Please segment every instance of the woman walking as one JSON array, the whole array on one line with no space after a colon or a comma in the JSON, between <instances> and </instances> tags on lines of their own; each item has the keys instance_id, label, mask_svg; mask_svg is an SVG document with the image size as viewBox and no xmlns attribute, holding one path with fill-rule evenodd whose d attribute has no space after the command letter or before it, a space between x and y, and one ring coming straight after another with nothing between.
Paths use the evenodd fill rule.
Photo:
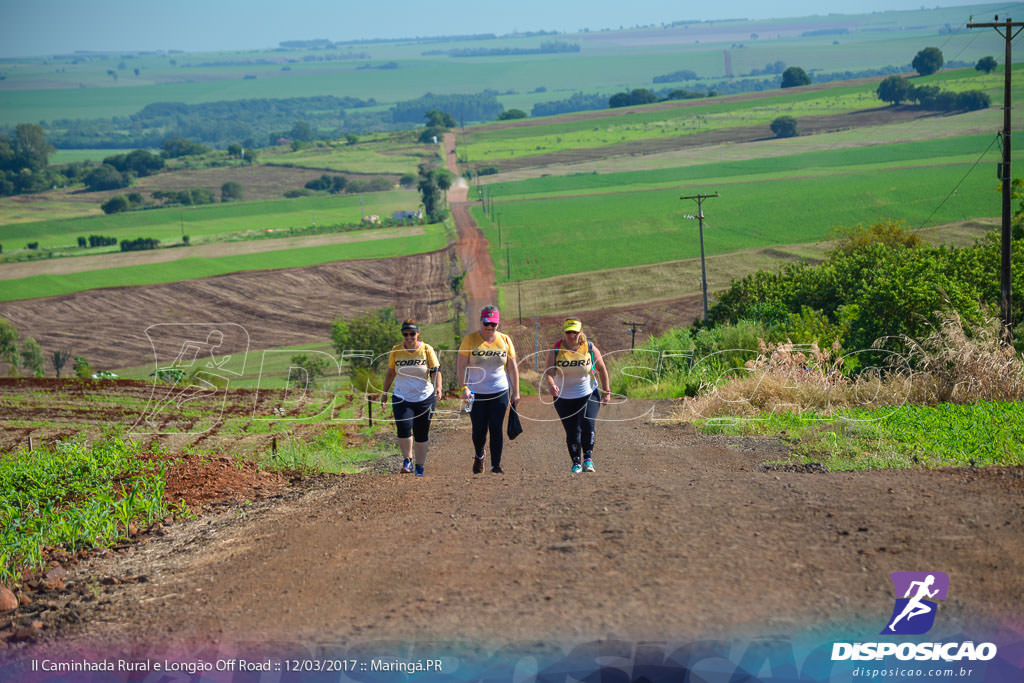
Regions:
<instances>
[{"instance_id":1,"label":"woman walking","mask_svg":"<svg viewBox=\"0 0 1024 683\"><path fill-rule=\"evenodd\" d=\"M509 402L515 407L520 399L518 369L516 363L516 352L511 338L497 330L499 322L499 310L493 306L487 306L482 309L480 331L468 335L461 343L457 361L457 376L463 382L462 399L467 402L472 400L471 416L474 451L473 474L482 472L484 465L484 449L489 434L491 467L493 473L502 474L501 461L503 445L502 427Z\"/></svg>"},{"instance_id":2,"label":"woman walking","mask_svg":"<svg viewBox=\"0 0 1024 683\"><path fill-rule=\"evenodd\" d=\"M427 453L430 423L442 385L442 379L437 357L433 348L419 339L419 328L414 320L406 320L402 325L403 342L394 346L390 352L381 401L382 405L386 404L388 390L392 389L392 407L397 430L397 439L403 459L401 473L413 472L413 458L415 458L415 476L424 476L424 466Z\"/></svg>"},{"instance_id":3,"label":"woman walking","mask_svg":"<svg viewBox=\"0 0 1024 683\"><path fill-rule=\"evenodd\" d=\"M566 434L566 442L571 462L571 473L594 472L593 455L596 419L600 405L607 404L610 394L609 375L600 352L584 335L580 319L570 318L564 322L563 336L550 351L544 376L554 397L554 405Z\"/></svg>"}]
</instances>

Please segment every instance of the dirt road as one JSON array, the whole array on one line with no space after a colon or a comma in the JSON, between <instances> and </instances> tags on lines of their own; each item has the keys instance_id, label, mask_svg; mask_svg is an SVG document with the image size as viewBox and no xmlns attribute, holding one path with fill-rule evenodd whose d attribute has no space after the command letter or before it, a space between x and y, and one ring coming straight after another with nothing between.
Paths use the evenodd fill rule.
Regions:
<instances>
[{"instance_id":1,"label":"dirt road","mask_svg":"<svg viewBox=\"0 0 1024 683\"><path fill-rule=\"evenodd\" d=\"M465 289L467 296L467 308L469 319L473 319L483 306L497 303L497 293L494 263L488 249L488 242L469 212L468 186L459 174L456 151L456 139L454 133L445 133L443 141L446 168L457 176L458 180L448 192L448 199L458 234L456 249L459 260L466 272ZM476 329L471 325L469 329Z\"/></svg>"},{"instance_id":2,"label":"dirt road","mask_svg":"<svg viewBox=\"0 0 1024 683\"><path fill-rule=\"evenodd\" d=\"M1024 596L1024 477L1021 470L996 468L906 472L812 473L765 470L758 463L779 454L767 443L727 443L635 417L649 410L663 415L666 405L637 401L602 409L593 474L570 475L561 426L552 420L553 410L532 396L524 400L525 434L506 446L503 474L472 474L467 417L435 425L426 477L364 474L327 479L300 496L267 501L177 525L131 552L81 564L68 583L96 588L70 605L79 623L65 625L57 637L62 650L74 646L157 652L197 652L196 648L251 646L311 648L402 641L475 644L562 643L614 637L632 640L777 633L858 623L877 634L892 610L890 571L944 571L950 576L950 593L940 612L944 633L973 623L1017 619Z\"/></svg>"}]
</instances>

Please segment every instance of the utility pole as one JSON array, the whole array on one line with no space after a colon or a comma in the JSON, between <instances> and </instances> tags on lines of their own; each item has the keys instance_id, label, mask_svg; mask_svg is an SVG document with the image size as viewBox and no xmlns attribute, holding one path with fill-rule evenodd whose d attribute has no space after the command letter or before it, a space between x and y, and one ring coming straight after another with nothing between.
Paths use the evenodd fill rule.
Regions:
<instances>
[{"instance_id":1,"label":"utility pole","mask_svg":"<svg viewBox=\"0 0 1024 683\"><path fill-rule=\"evenodd\" d=\"M630 327L629 333L631 337L631 346L630 350L633 351L635 344L635 336L637 332L642 328L643 323L637 322L623 322L622 324Z\"/></svg>"},{"instance_id":2,"label":"utility pole","mask_svg":"<svg viewBox=\"0 0 1024 683\"><path fill-rule=\"evenodd\" d=\"M1009 342L1012 334L1011 293L1011 217L1012 213L1011 176L1011 85L1012 59L1012 41L1024 26L1024 22L1014 22L1008 17L1001 23L997 14L991 23L968 23L966 28L994 28L1005 40L1004 79L1003 128L1000 134L1002 145L1002 160L997 170L1002 183L1002 219L1001 242L1001 293L1000 298L1004 340Z\"/></svg>"},{"instance_id":3,"label":"utility pole","mask_svg":"<svg viewBox=\"0 0 1024 683\"><path fill-rule=\"evenodd\" d=\"M517 280L517 297L519 317L519 324L522 325L523 323L522 318L521 291L521 280Z\"/></svg>"},{"instance_id":4,"label":"utility pole","mask_svg":"<svg viewBox=\"0 0 1024 683\"><path fill-rule=\"evenodd\" d=\"M696 216L684 216L689 219L697 219L699 223L699 234L701 257L701 268L702 274L701 278L703 298L703 318L706 322L708 315L708 306L707 283L704 242L703 235L703 222L704 216L702 208L702 200L709 198L715 198L719 196L717 192L712 194L700 194L689 196L683 196L679 199L694 199L697 201L698 211Z\"/></svg>"}]
</instances>

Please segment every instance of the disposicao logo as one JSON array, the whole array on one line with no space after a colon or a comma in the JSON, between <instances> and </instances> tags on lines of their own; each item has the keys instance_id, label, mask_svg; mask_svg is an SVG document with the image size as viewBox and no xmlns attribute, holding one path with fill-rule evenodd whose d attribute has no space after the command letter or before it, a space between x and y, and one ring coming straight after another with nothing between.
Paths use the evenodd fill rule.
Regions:
<instances>
[{"instance_id":1,"label":"disposicao logo","mask_svg":"<svg viewBox=\"0 0 1024 683\"><path fill-rule=\"evenodd\" d=\"M889 575L894 585L896 598L893 611L887 626L881 633L886 634L913 635L924 634L932 628L938 607L936 600L946 600L949 584L949 578L944 572L894 572Z\"/></svg>"},{"instance_id":2,"label":"disposicao logo","mask_svg":"<svg viewBox=\"0 0 1024 683\"><path fill-rule=\"evenodd\" d=\"M890 575L895 591L894 607L882 635L918 635L926 633L933 627L939 601L946 599L949 586L949 578L944 572L895 572ZM997 655L997 648L994 643L958 642L895 642L833 643L832 661L853 660L857 661L880 660L893 656L902 661L914 660L921 661L989 661Z\"/></svg>"}]
</instances>

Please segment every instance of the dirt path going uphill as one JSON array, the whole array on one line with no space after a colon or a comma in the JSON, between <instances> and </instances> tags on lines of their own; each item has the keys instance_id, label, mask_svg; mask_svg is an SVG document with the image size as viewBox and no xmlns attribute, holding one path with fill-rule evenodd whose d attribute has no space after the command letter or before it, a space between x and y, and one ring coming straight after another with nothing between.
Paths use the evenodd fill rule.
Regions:
<instances>
[{"instance_id":1,"label":"dirt path going uphill","mask_svg":"<svg viewBox=\"0 0 1024 683\"><path fill-rule=\"evenodd\" d=\"M128 554L87 562L69 580L99 586L98 597L71 604L80 620L55 636L63 653L80 646L104 652L199 653L208 660L218 648L314 649L409 641L487 645L576 642L611 637L635 640L785 632L861 622L879 632L893 607L890 571L944 571L950 576L950 593L940 613L944 633L976 622L1019 617L1024 594L1024 477L1020 468L810 474L761 468L758 463L778 453L763 442L727 443L649 420L665 414L667 404L633 401L601 410L594 474L570 475L560 424L536 396L524 400L525 434L505 447L504 474L472 474L467 417L437 425L425 478L393 474L358 474L329 479L299 497L279 498L175 526Z\"/></svg>"}]
</instances>

